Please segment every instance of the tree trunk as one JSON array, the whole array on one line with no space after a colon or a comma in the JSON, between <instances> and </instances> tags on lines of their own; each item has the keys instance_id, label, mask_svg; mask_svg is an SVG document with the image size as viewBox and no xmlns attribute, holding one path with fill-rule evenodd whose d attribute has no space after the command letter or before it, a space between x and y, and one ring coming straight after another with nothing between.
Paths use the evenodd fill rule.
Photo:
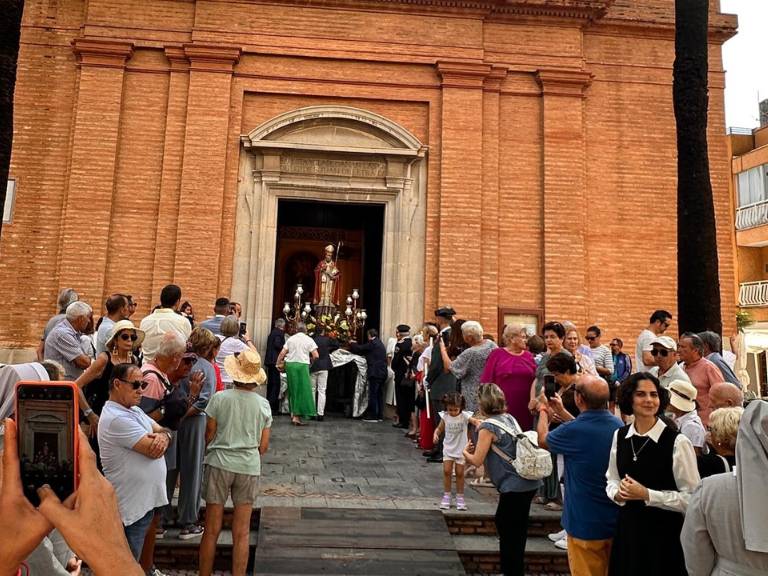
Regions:
<instances>
[{"instance_id":1,"label":"tree trunk","mask_svg":"<svg viewBox=\"0 0 768 576\"><path fill-rule=\"evenodd\" d=\"M6 192L9 170L13 136L13 101L21 27L21 22L24 4L24 0L0 0L0 212L5 204ZM0 233L2 229L2 222L0 218Z\"/></svg>"},{"instance_id":2,"label":"tree trunk","mask_svg":"<svg viewBox=\"0 0 768 576\"><path fill-rule=\"evenodd\" d=\"M675 0L675 51L673 97L677 131L678 171L678 230L678 322L680 332L710 330L722 334L716 226L708 157L707 130L708 90L708 0Z\"/></svg>"}]
</instances>

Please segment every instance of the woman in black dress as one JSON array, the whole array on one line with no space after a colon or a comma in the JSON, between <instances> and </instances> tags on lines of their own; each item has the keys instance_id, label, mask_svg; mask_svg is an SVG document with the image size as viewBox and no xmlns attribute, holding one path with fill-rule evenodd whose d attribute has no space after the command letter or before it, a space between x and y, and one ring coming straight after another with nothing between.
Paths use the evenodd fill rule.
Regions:
<instances>
[{"instance_id":1,"label":"woman in black dress","mask_svg":"<svg viewBox=\"0 0 768 576\"><path fill-rule=\"evenodd\" d=\"M694 450L690 440L670 427L660 418L668 402L668 394L655 376L645 371L631 375L619 388L619 405L622 413L634 416L634 422L618 430L614 436L607 475L607 496L621 507L612 547L609 572L610 576L645 576L649 574L662 574L666 576L687 576L680 536L684 515L690 495L700 481Z\"/></svg>"}]
</instances>

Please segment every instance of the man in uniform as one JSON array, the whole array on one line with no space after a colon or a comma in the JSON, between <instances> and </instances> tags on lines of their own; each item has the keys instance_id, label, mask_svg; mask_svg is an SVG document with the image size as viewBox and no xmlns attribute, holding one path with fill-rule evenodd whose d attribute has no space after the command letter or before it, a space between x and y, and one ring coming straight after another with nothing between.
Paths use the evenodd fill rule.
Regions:
<instances>
[{"instance_id":1,"label":"man in uniform","mask_svg":"<svg viewBox=\"0 0 768 576\"><path fill-rule=\"evenodd\" d=\"M457 382L455 376L450 372L445 372L439 344L436 340L433 346L431 358L426 378L429 392L430 404L430 412L433 419L439 421L439 412L442 408L442 398L446 393L457 391ZM444 306L435 310L436 323L439 330L438 338L442 338L447 346L449 342L455 310L448 306ZM432 451L424 453L429 462L442 462L442 438Z\"/></svg>"}]
</instances>

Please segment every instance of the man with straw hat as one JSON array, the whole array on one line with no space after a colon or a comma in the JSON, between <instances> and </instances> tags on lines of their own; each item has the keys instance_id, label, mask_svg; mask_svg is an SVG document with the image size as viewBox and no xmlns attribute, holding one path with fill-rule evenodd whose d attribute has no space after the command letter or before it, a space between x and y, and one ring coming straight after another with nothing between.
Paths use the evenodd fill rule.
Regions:
<instances>
[{"instance_id":1,"label":"man with straw hat","mask_svg":"<svg viewBox=\"0 0 768 576\"><path fill-rule=\"evenodd\" d=\"M272 416L268 400L257 391L267 380L258 352L246 349L226 358L224 362L226 371L233 379L233 388L214 394L206 407L207 416L206 437L207 450L204 461L203 496L206 502L205 528L200 546L199 575L207 576L212 574L218 536L222 527L224 506L230 496L234 505L234 513L232 525L233 543L232 574L245 574L248 561L249 547L248 542L252 509L258 492L261 457L268 449Z\"/></svg>"}]
</instances>

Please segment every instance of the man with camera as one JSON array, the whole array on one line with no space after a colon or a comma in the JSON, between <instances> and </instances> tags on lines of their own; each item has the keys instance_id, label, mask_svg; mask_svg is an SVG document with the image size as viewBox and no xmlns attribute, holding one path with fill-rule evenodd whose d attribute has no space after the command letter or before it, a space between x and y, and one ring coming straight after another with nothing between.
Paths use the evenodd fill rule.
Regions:
<instances>
[{"instance_id":1,"label":"man with camera","mask_svg":"<svg viewBox=\"0 0 768 576\"><path fill-rule=\"evenodd\" d=\"M572 357L558 354L549 361L555 365L548 367L556 379L571 374L568 386L578 411L575 420L563 405L561 393L547 392L547 400L538 405L539 417L537 427L539 446L548 449L563 460L565 471L565 494L562 524L567 534L567 547L570 571L575 576L591 576L607 573L612 537L618 513L618 507L606 497L606 474L614 432L624 424L606 409L610 394L608 385L603 379L589 375L575 376L575 364ZM551 420L563 422L560 426L550 427ZM573 364L574 372L569 371L569 364Z\"/></svg>"}]
</instances>

